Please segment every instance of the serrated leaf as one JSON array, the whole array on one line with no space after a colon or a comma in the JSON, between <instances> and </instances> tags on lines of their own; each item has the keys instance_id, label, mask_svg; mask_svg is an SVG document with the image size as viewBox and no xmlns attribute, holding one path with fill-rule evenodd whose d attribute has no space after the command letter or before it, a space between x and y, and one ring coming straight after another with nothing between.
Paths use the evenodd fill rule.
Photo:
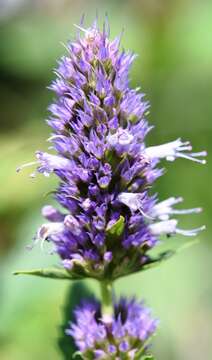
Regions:
<instances>
[{"instance_id":1,"label":"serrated leaf","mask_svg":"<svg viewBox=\"0 0 212 360\"><path fill-rule=\"evenodd\" d=\"M142 266L142 270L146 270L150 268L156 267L157 266L161 263L167 260L176 254L176 251L169 250L160 254L156 257L152 258L149 259L148 263L147 263Z\"/></svg>"},{"instance_id":2,"label":"serrated leaf","mask_svg":"<svg viewBox=\"0 0 212 360\"><path fill-rule=\"evenodd\" d=\"M113 235L120 236L122 233L124 229L125 220L123 216L121 214L119 218L116 222L106 229L107 234L109 235Z\"/></svg>"},{"instance_id":3,"label":"serrated leaf","mask_svg":"<svg viewBox=\"0 0 212 360\"><path fill-rule=\"evenodd\" d=\"M79 276L80 275L72 274L64 269L54 268L47 268L41 269L43 268L40 269L24 270L16 271L12 274L17 275L29 275L42 277L54 279L59 279L78 280L82 278Z\"/></svg>"},{"instance_id":4,"label":"serrated leaf","mask_svg":"<svg viewBox=\"0 0 212 360\"><path fill-rule=\"evenodd\" d=\"M195 239L192 242L190 239L190 241L184 244L177 249L173 250L168 250L159 254L158 256L153 257L149 257L148 262L145 264L144 264L136 270L133 269L131 272L127 272L124 274L119 274L113 279L116 279L127 276L131 274L132 274L148 270L149 269L153 268L168 260L175 255L179 254L180 252L185 250L194 245L195 244L199 243L199 241Z\"/></svg>"},{"instance_id":5,"label":"serrated leaf","mask_svg":"<svg viewBox=\"0 0 212 360\"><path fill-rule=\"evenodd\" d=\"M160 254L156 257L151 257L149 258L147 263L141 266L136 270L134 269L128 272L122 273L114 277L114 279L119 279L117 278L125 277L132 274L141 272L155 267L159 265L163 262L167 260L171 257L177 253L173 251L167 251Z\"/></svg>"},{"instance_id":6,"label":"serrated leaf","mask_svg":"<svg viewBox=\"0 0 212 360\"><path fill-rule=\"evenodd\" d=\"M194 245L195 244L199 243L200 242L196 239L193 240L188 242L187 242L175 250L168 250L164 252L159 254L157 257L149 259L148 263L143 265L142 270L146 270L150 268L152 268L169 259L175 255L179 254L180 252L185 250Z\"/></svg>"}]
</instances>

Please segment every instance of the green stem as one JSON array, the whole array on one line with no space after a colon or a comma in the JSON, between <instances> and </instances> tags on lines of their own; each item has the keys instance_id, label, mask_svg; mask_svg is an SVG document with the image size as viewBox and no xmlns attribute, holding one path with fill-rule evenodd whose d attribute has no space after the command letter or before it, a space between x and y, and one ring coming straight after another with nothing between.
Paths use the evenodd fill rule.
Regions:
<instances>
[{"instance_id":1,"label":"green stem","mask_svg":"<svg viewBox=\"0 0 212 360\"><path fill-rule=\"evenodd\" d=\"M111 316L113 315L113 308L112 291L112 282L106 281L105 280L100 282L101 293L102 301L102 315Z\"/></svg>"}]
</instances>

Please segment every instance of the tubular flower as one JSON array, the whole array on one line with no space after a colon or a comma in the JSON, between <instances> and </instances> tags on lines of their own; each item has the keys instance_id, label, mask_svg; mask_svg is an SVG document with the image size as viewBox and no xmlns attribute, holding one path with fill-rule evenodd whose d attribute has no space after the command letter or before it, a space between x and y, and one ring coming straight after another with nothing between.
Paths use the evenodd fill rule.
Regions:
<instances>
[{"instance_id":1,"label":"tubular flower","mask_svg":"<svg viewBox=\"0 0 212 360\"><path fill-rule=\"evenodd\" d=\"M189 236L196 235L203 227L192 230L182 230L178 228L176 219L170 219L174 214L197 213L201 209L181 210L174 209L174 205L181 201L181 198L170 198L159 203L156 197L149 194L149 188L157 178L163 174L163 170L155 167L161 159L174 160L179 157L203 163L198 157L204 156L206 152L192 153L190 144L179 139L164 145L149 147L145 147L145 137L151 129L146 119L146 115L149 105L144 99L144 94L139 93L139 89L131 89L129 83L129 71L135 57L132 53L120 50L120 37L109 41L109 30L104 27L102 31L95 22L89 29L81 29L82 35L78 34L76 40L67 46L68 53L59 62L56 70L57 78L50 86L58 99L48 108L51 114L48 120L53 132L49 140L56 153L52 154L39 151L36 154L37 171L46 176L54 172L61 181L54 197L64 210L60 212L51 206L46 206L43 210L43 214L49 222L41 226L37 233L37 239L50 241L61 258L65 269L72 271L77 268L80 272L92 277L100 278L110 273L111 279L139 270L148 257L147 252L158 243L159 236L178 233Z\"/></svg>"},{"instance_id":2,"label":"tubular flower","mask_svg":"<svg viewBox=\"0 0 212 360\"><path fill-rule=\"evenodd\" d=\"M85 302L75 310L75 318L74 322L70 322L69 328L66 330L66 334L73 337L77 347L81 353L84 359L117 359L121 358L128 359L136 359L137 355L141 356L145 354L147 349L147 344L157 328L158 321L152 318L149 308L144 307L143 303L136 302L136 299L127 300L123 297L119 303L114 306L114 315L111 322L105 322L102 317L100 306L99 302Z\"/></svg>"}]
</instances>

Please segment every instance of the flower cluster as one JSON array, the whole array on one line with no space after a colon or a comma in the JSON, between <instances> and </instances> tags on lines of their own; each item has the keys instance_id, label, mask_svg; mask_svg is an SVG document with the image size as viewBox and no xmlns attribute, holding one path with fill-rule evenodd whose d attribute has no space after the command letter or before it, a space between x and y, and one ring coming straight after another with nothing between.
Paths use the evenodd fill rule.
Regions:
<instances>
[{"instance_id":1,"label":"flower cluster","mask_svg":"<svg viewBox=\"0 0 212 360\"><path fill-rule=\"evenodd\" d=\"M111 41L106 24L101 31L96 21L89 29L80 28L76 40L67 45L67 55L61 58L56 70L57 78L50 87L56 95L56 101L48 108L51 114L47 120L53 131L49 139L54 153L37 151L36 156L37 171L47 176L52 173L56 174L60 180L59 188L55 191L55 197L60 206L60 210L48 204L42 210L42 214L48 221L39 228L35 239L42 242L49 241L61 259L63 267L62 279L67 275L73 278L91 277L99 280L102 284L106 282L111 284L115 279L142 270L154 261L148 253L159 241L161 235L170 236L176 234L194 236L205 227L185 231L179 227L175 215L196 213L201 212L200 207L185 210L174 207L183 201L181 197L173 197L160 201L150 190L155 180L163 174L163 169L158 167L161 160L173 161L177 158L184 158L203 164L206 152L193 153L190 143L180 139L164 144L150 147L146 147L146 136L151 129L146 119L147 112L149 105L138 88L132 89L129 83L129 70L135 58L134 54L120 49L120 36ZM71 323L67 333L73 337L84 359L138 359L146 353L146 342L156 329L157 321L152 319L148 309L134 300L121 299L118 305L112 306L111 290L104 288L102 299L102 304L110 307L108 314L104 312L105 307L96 302L85 303L75 311L75 323ZM44 276L50 276L47 270Z\"/></svg>"},{"instance_id":2,"label":"flower cluster","mask_svg":"<svg viewBox=\"0 0 212 360\"><path fill-rule=\"evenodd\" d=\"M49 222L42 225L37 234L37 238L43 241L47 240L54 244L54 248L61 258L64 266L67 270L76 269L92 277L102 278L107 274L113 279L140 270L143 264L149 261L147 251L157 244L160 235L182 234L188 236L196 235L202 228L183 230L178 227L178 220L171 218L174 214L197 213L202 209L177 210L173 207L183 199L172 197L159 203L157 197L149 194L149 190L155 180L162 175L163 170L156 167L161 159L172 161L179 157L202 163L206 161L198 158L205 155L205 152L192 153L190 144L179 139L166 144L150 147L145 147L145 137L151 128L145 117L149 106L139 89L131 89L129 85L129 70L136 55L120 50L120 37L109 40L109 31L105 28L101 31L96 22L90 29L81 29L84 35L67 46L68 54L61 59L56 70L57 78L50 86L58 98L49 108L51 115L47 121L54 131L49 139L57 155L39 151L36 154L39 172L47 176L53 172L60 178L60 185L56 192L56 199L64 209L63 213L49 205L43 208L43 215Z\"/></svg>"},{"instance_id":3,"label":"flower cluster","mask_svg":"<svg viewBox=\"0 0 212 360\"><path fill-rule=\"evenodd\" d=\"M67 335L70 335L74 338L78 348L84 359L128 359L135 359L145 354L148 347L147 344L157 327L157 320L151 317L150 310L141 303L136 302L135 299L127 300L123 297L114 307L114 315L112 321L108 322L102 317L100 303L95 301L85 302L75 310L75 321L70 323L69 327L66 331Z\"/></svg>"}]
</instances>

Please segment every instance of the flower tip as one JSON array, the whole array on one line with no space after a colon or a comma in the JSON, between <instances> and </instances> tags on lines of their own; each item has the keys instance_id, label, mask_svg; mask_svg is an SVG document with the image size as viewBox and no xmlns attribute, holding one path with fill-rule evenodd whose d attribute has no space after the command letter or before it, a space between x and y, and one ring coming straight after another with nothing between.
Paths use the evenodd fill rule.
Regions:
<instances>
[{"instance_id":1,"label":"flower tip","mask_svg":"<svg viewBox=\"0 0 212 360\"><path fill-rule=\"evenodd\" d=\"M107 314L103 314L102 319L102 321L103 323L108 325L112 323L113 319L112 320L112 315Z\"/></svg>"},{"instance_id":2,"label":"flower tip","mask_svg":"<svg viewBox=\"0 0 212 360\"><path fill-rule=\"evenodd\" d=\"M79 30L80 30L85 33L86 33L87 30L84 28L83 28L77 24L74 23L73 26Z\"/></svg>"}]
</instances>

